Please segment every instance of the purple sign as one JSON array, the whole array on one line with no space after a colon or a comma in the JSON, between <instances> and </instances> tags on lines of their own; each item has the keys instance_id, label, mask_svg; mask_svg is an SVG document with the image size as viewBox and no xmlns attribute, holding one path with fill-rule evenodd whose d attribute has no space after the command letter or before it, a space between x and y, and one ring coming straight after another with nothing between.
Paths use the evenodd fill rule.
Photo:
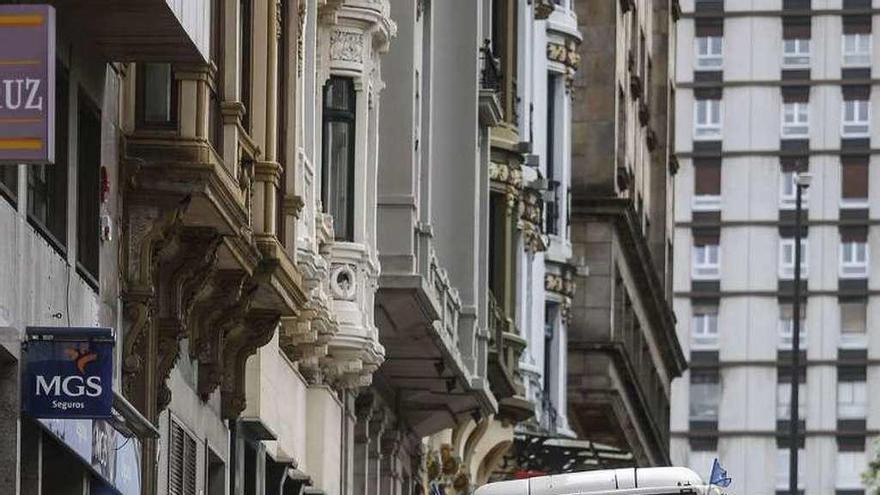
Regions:
<instances>
[{"instance_id":1,"label":"purple sign","mask_svg":"<svg viewBox=\"0 0 880 495\"><path fill-rule=\"evenodd\" d=\"M18 5L0 5L0 163L54 163L55 95L55 10L51 5Z\"/></svg>"}]
</instances>

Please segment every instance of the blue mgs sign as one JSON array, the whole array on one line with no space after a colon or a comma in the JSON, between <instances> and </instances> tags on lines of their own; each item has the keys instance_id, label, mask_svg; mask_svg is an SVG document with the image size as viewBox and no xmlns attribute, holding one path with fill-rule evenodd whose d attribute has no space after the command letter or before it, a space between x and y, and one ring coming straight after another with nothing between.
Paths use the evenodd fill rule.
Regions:
<instances>
[{"instance_id":1,"label":"blue mgs sign","mask_svg":"<svg viewBox=\"0 0 880 495\"><path fill-rule=\"evenodd\" d=\"M113 394L112 389L114 339L111 330L106 328L27 327L27 341L23 345L22 354L25 365L22 381L22 411L35 418L75 418L106 419L112 417Z\"/></svg>"}]
</instances>

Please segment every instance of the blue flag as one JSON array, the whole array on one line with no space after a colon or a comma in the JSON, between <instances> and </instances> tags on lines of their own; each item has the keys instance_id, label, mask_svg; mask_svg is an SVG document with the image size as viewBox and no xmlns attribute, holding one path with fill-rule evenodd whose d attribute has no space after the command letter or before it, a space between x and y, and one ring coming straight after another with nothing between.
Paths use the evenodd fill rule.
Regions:
<instances>
[{"instance_id":1,"label":"blue flag","mask_svg":"<svg viewBox=\"0 0 880 495\"><path fill-rule=\"evenodd\" d=\"M710 477L709 484L721 487L727 487L732 483L732 478L728 477L727 471L722 467L717 457L714 461Z\"/></svg>"}]
</instances>

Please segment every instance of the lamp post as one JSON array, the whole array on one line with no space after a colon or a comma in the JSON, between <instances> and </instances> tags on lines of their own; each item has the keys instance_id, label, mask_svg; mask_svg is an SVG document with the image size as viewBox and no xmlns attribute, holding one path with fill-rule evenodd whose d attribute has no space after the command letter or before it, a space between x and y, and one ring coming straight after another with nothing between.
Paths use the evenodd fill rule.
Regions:
<instances>
[{"instance_id":1,"label":"lamp post","mask_svg":"<svg viewBox=\"0 0 880 495\"><path fill-rule=\"evenodd\" d=\"M798 482L798 449L799 403L800 335L801 275L802 201L803 191L809 187L812 177L809 173L799 173L795 175L796 198L794 248L794 279L793 294L794 298L792 306L793 316L791 372L790 414L789 435L790 443L789 482L789 495L796 495Z\"/></svg>"}]
</instances>

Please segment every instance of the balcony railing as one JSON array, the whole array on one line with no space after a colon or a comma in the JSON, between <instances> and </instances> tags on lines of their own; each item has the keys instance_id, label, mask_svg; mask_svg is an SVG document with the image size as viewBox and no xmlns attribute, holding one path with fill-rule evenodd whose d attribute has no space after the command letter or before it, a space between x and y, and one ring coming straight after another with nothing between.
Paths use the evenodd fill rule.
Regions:
<instances>
[{"instance_id":1,"label":"balcony railing","mask_svg":"<svg viewBox=\"0 0 880 495\"><path fill-rule=\"evenodd\" d=\"M481 88L501 93L503 78L500 60L494 55L491 43L491 41L487 39L481 49L482 60L483 64L481 76Z\"/></svg>"},{"instance_id":2,"label":"balcony railing","mask_svg":"<svg viewBox=\"0 0 880 495\"><path fill-rule=\"evenodd\" d=\"M489 374L490 384L496 396L500 399L523 394L523 386L518 364L527 342L519 336L511 319L506 316L503 310L496 302L494 296L490 291L488 304L489 354Z\"/></svg>"}]
</instances>

